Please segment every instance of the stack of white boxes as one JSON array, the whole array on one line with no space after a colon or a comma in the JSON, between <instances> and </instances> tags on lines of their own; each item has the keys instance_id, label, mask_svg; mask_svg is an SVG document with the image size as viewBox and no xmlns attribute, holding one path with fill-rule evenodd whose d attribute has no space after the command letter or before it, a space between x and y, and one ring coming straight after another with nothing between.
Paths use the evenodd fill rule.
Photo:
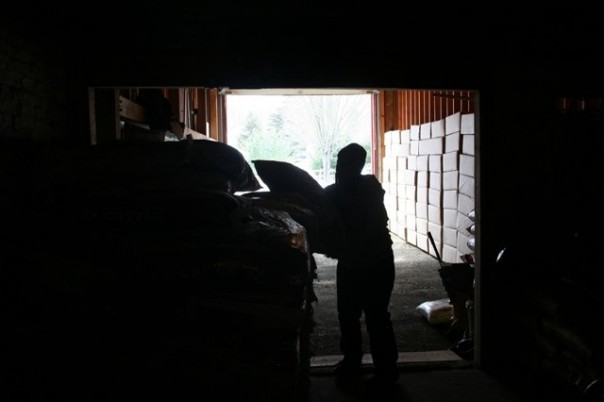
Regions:
<instances>
[{"instance_id":1,"label":"stack of white boxes","mask_svg":"<svg viewBox=\"0 0 604 402\"><path fill-rule=\"evenodd\" d=\"M438 251L444 262L460 262L463 255L474 253L467 243L473 235L469 229L473 222L468 215L474 208L474 114L455 113L441 120L414 126L407 130L388 131L385 136L385 151L382 180L386 194L386 204L390 220L390 229L393 233L406 241L431 254L436 255L434 250L428 239L428 231L432 234Z\"/></svg>"},{"instance_id":2,"label":"stack of white boxes","mask_svg":"<svg viewBox=\"0 0 604 402\"><path fill-rule=\"evenodd\" d=\"M461 125L460 129L461 137L461 152L459 156L459 183L457 227L457 261L459 261L462 255L474 253L473 247L469 246L470 240L474 241L474 233L472 227L474 222L471 213L475 212L475 139L474 114L465 114L461 116Z\"/></svg>"},{"instance_id":3,"label":"stack of white boxes","mask_svg":"<svg viewBox=\"0 0 604 402\"><path fill-rule=\"evenodd\" d=\"M409 130L393 130L385 133L385 154L383 160L382 184L386 192L385 197L385 205L390 219L389 223L391 232L403 239L406 239L405 230L407 225L405 188L409 150Z\"/></svg>"}]
</instances>

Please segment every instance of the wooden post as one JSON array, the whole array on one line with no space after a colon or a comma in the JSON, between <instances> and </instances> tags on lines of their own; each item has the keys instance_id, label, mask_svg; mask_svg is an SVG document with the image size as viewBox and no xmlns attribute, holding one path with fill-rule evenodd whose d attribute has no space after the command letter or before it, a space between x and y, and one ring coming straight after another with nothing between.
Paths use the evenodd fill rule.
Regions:
<instances>
[{"instance_id":1,"label":"wooden post","mask_svg":"<svg viewBox=\"0 0 604 402\"><path fill-rule=\"evenodd\" d=\"M89 111L90 117L91 143L94 145L104 142L114 141L121 139L121 131L119 107L119 94L118 90L111 88L91 88L89 91L89 103L90 107Z\"/></svg>"}]
</instances>

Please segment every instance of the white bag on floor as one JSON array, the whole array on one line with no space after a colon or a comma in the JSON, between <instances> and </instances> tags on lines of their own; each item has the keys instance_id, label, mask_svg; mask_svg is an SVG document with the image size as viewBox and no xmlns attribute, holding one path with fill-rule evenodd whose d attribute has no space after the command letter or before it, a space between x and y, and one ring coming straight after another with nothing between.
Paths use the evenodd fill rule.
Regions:
<instances>
[{"instance_id":1,"label":"white bag on floor","mask_svg":"<svg viewBox=\"0 0 604 402\"><path fill-rule=\"evenodd\" d=\"M425 317L430 324L439 324L450 323L452 319L453 315L453 305L450 304L450 300L447 298L438 300L428 301L422 303L415 308L421 315Z\"/></svg>"}]
</instances>

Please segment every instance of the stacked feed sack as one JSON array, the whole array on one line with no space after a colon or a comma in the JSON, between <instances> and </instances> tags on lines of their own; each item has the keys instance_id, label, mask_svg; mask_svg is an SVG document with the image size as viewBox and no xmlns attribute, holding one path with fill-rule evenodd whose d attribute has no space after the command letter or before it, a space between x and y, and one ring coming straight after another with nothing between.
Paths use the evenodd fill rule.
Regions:
<instances>
[{"instance_id":1,"label":"stacked feed sack","mask_svg":"<svg viewBox=\"0 0 604 402\"><path fill-rule=\"evenodd\" d=\"M10 149L1 183L12 190L2 199L6 232L1 241L4 254L2 277L5 310L13 349L7 358L17 366L15 381L49 384L49 388L31 386L31 390L64 398L73 393L114 392L125 383L133 393L139 383L149 393L190 388L191 392L207 393L210 388L239 392L249 398L278 394L281 401L307 380L307 339L311 327L312 265L305 228L285 212L256 205L236 192L258 190L260 186L250 167L236 149L210 140L138 144L122 143L82 147L16 145Z\"/></svg>"}]
</instances>

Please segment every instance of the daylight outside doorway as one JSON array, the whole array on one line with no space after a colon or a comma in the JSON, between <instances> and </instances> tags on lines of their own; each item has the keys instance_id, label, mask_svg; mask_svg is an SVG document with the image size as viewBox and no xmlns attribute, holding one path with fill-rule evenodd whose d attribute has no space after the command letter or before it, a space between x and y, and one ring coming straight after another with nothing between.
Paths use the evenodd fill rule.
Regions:
<instances>
[{"instance_id":1,"label":"daylight outside doorway","mask_svg":"<svg viewBox=\"0 0 604 402\"><path fill-rule=\"evenodd\" d=\"M367 149L368 159L364 173L372 173L372 142L375 122L372 117L373 93L363 90L324 90L320 91L286 90L227 90L225 103L226 115L226 143L240 150L253 168L252 161L266 159L288 162L306 171L323 186L333 183L337 151L350 142L357 142Z\"/></svg>"}]
</instances>

